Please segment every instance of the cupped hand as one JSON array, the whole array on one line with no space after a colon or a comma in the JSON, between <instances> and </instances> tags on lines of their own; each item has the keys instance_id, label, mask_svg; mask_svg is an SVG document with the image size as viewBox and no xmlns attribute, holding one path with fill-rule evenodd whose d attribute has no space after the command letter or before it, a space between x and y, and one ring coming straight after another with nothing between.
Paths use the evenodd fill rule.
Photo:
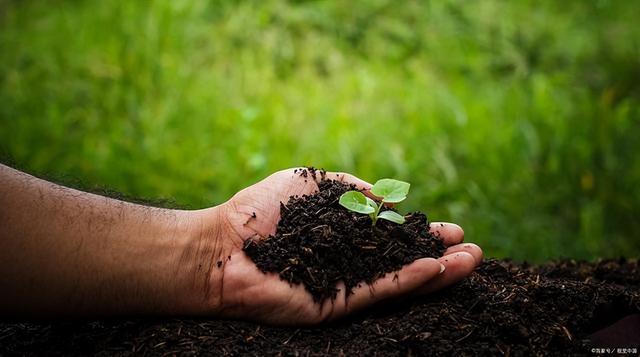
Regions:
<instances>
[{"instance_id":1,"label":"cupped hand","mask_svg":"<svg viewBox=\"0 0 640 357\"><path fill-rule=\"evenodd\" d=\"M216 312L225 317L246 319L281 325L306 325L337 319L355 311L365 308L380 301L415 294L426 294L453 284L470 274L482 259L482 251L477 245L463 242L464 234L460 226L449 223L431 223L431 231L442 239L448 248L444 256L438 259L428 258L419 259L404 267L399 272L387 274L370 285L363 284L346 297L344 285L338 286L339 292L335 300L327 300L321 304L316 303L302 285L293 285L281 280L277 274L261 272L242 250L244 241L249 238L267 237L275 232L280 215L280 202L286 203L290 196L310 194L318 190L319 171L315 179L310 173L305 177L293 169L287 169L275 173L263 180L239 192L228 201L217 208L216 220L223 222L218 231L220 241L216 248L221 264L211 275L209 284L216 290ZM327 172L326 178L353 184L366 192L372 185L349 174Z\"/></svg>"}]
</instances>

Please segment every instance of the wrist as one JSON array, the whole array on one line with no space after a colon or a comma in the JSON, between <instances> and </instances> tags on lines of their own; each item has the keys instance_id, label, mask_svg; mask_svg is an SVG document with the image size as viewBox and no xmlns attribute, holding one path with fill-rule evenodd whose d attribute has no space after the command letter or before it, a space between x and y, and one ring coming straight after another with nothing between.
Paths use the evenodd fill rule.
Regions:
<instances>
[{"instance_id":1,"label":"wrist","mask_svg":"<svg viewBox=\"0 0 640 357\"><path fill-rule=\"evenodd\" d=\"M222 284L223 266L228 256L230 250L225 243L224 234L224 221L222 213L223 205L195 211L178 211L180 246L174 254L174 262L173 283L175 300L178 304L177 310L172 313L192 315L214 315L222 309Z\"/></svg>"}]
</instances>

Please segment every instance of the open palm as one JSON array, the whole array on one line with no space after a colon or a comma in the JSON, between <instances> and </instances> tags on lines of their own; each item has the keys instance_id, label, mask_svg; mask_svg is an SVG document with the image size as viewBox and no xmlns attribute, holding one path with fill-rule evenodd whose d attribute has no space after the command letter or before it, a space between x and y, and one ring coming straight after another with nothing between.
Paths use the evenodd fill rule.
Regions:
<instances>
[{"instance_id":1,"label":"open palm","mask_svg":"<svg viewBox=\"0 0 640 357\"><path fill-rule=\"evenodd\" d=\"M290 196L310 194L318 190L317 182L310 175L304 177L290 169L277 172L263 180L239 192L231 199L220 207L221 220L225 223L221 256L228 257L222 266L221 293L222 316L256 320L274 324L289 325L312 324L335 319L383 300L413 294L428 293L454 283L468 275L482 261L482 251L475 244L462 244L463 232L459 226L446 223L432 223L432 232L440 236L448 248L444 256L438 259L428 258L419 259L404 267L397 273L390 273L369 285L364 284L354 289L352 294L346 297L344 286L338 286L339 292L335 300L327 300L321 304L316 303L302 285L292 285L281 280L277 274L261 272L242 250L244 240L254 237L266 237L275 232L280 215L280 202L286 203ZM327 173L326 178L356 184L359 188L367 190L371 185L349 174L337 173ZM441 266L447 268L441 273Z\"/></svg>"}]
</instances>

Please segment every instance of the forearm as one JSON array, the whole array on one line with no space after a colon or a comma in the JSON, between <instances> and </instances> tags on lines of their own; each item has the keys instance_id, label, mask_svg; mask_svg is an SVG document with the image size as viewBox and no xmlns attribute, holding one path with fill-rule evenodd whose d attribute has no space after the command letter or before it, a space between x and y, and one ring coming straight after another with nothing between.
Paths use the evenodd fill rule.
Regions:
<instances>
[{"instance_id":1,"label":"forearm","mask_svg":"<svg viewBox=\"0 0 640 357\"><path fill-rule=\"evenodd\" d=\"M72 315L125 313L132 314L158 313L169 314L182 314L199 312L191 310L199 306L192 301L207 299L209 261L220 253L200 229L200 215L192 212L154 208L133 204L58 186L0 165L0 291L0 315Z\"/></svg>"}]
</instances>

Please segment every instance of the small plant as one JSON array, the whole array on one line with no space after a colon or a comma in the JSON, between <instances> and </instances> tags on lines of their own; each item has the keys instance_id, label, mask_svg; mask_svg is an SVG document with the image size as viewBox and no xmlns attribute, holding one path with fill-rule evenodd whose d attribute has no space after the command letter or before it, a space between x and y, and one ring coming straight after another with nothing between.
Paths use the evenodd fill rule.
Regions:
<instances>
[{"instance_id":1,"label":"small plant","mask_svg":"<svg viewBox=\"0 0 640 357\"><path fill-rule=\"evenodd\" d=\"M339 204L352 211L363 214L367 214L371 217L373 227L376 223L379 218L381 218L398 224L402 224L406 221L402 215L390 210L379 212L385 203L398 203L402 201L406 198L410 187L410 183L392 179L381 179L376 182L371 189L370 192L375 195L382 198L379 204L359 191L349 191L342 194L339 200Z\"/></svg>"}]
</instances>

